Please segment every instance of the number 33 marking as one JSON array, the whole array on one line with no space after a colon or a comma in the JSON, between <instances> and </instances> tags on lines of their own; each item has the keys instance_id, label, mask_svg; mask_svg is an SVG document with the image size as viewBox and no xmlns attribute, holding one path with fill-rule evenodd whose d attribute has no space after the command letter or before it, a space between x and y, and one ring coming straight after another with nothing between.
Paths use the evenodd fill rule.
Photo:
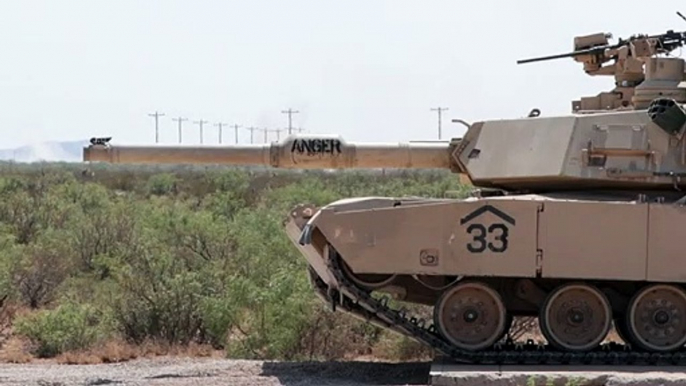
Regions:
<instances>
[{"instance_id":1,"label":"number 33 marking","mask_svg":"<svg viewBox=\"0 0 686 386\"><path fill-rule=\"evenodd\" d=\"M483 253L487 247L491 252L500 253L506 251L508 246L508 227L504 224L500 223L496 223L489 226L487 230L483 224L472 224L467 229L468 233L473 236L473 241L466 246L468 250L473 253ZM487 234L492 235L495 243L486 239Z\"/></svg>"}]
</instances>

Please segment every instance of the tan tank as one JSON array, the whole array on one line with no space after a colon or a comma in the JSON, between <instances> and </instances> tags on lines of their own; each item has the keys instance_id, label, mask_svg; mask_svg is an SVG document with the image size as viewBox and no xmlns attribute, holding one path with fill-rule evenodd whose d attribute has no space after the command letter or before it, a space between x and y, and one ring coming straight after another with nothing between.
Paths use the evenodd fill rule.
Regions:
<instances>
[{"instance_id":1,"label":"tan tank","mask_svg":"<svg viewBox=\"0 0 686 386\"><path fill-rule=\"evenodd\" d=\"M108 139L95 139L84 151L84 160L118 163L198 163L236 165L266 165L279 168L448 168L477 188L468 199L377 197L349 198L318 208L306 204L293 209L285 230L308 262L314 290L334 307L413 338L456 360L474 363L686 363L686 246L681 238L686 236L686 109L686 76L683 59L657 57L686 43L686 33L669 32L663 35L634 37L609 46L606 33L575 38L575 52L551 58L570 56L583 63L586 73L613 75L617 84L612 91L574 102L571 115L482 121L471 124L463 137L444 142L350 143L335 135L292 136L271 145L227 146L112 146ZM547 344L509 342L506 335L514 316L537 316ZM405 302L428 305L434 308L434 321L424 321L390 307L387 299L372 293L388 294ZM613 323L627 345L603 344Z\"/></svg>"}]
</instances>

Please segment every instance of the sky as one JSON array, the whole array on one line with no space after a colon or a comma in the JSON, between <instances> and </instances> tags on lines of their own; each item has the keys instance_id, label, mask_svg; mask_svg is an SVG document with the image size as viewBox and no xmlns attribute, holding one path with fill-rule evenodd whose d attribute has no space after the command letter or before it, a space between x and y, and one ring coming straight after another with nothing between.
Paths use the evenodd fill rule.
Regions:
<instances>
[{"instance_id":1,"label":"sky","mask_svg":"<svg viewBox=\"0 0 686 386\"><path fill-rule=\"evenodd\" d=\"M218 144L218 122L240 125L239 143L250 143L249 127L287 129L288 117L281 111L291 108L300 112L293 115L293 125L311 133L339 134L348 141L400 141L437 139L438 114L432 108L447 107L443 114L443 139L462 136L464 127L449 120L460 118L469 122L524 117L533 108L539 108L544 116L568 114L574 99L612 89L612 77L592 78L583 73L581 65L570 59L519 65L516 60L571 51L574 36L609 31L617 38L639 33L661 34L669 29L686 30L686 22L677 17L676 10L686 14L686 2L671 0L652 7L646 1L552 1L346 0L235 1L201 0L112 0L0 1L0 149L45 141L83 140L95 136L112 136L115 144L155 144L154 119L147 114L159 111L160 144L178 144L177 124L171 118L183 116L183 144L196 144L200 142L198 120L204 120L204 144ZM224 128L224 143L234 143L233 129ZM264 134L255 133L254 142L264 142ZM276 133L270 133L269 141L276 140Z\"/></svg>"}]
</instances>

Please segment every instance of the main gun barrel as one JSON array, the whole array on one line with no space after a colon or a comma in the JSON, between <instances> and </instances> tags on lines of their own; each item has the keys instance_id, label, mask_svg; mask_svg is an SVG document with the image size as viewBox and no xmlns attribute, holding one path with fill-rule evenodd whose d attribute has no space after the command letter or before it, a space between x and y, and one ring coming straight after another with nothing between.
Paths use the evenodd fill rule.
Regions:
<instances>
[{"instance_id":1,"label":"main gun barrel","mask_svg":"<svg viewBox=\"0 0 686 386\"><path fill-rule=\"evenodd\" d=\"M111 163L154 164L204 164L269 166L279 168L304 169L386 168L443 168L450 169L453 164L451 153L456 141L448 142L369 143L348 143L338 136L314 135L299 135L287 137L279 143L252 145L205 146L133 145L109 145L109 139L91 139L91 145L84 148L83 157L85 161L98 161Z\"/></svg>"}]
</instances>

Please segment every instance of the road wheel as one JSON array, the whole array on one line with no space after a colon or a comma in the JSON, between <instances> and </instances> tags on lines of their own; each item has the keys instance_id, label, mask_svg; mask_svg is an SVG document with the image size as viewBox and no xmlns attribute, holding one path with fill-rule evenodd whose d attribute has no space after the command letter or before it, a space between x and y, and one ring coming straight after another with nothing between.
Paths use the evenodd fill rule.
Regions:
<instances>
[{"instance_id":1,"label":"road wheel","mask_svg":"<svg viewBox=\"0 0 686 386\"><path fill-rule=\"evenodd\" d=\"M661 352L673 351L682 347L686 342L686 294L683 289L676 286L659 284L647 287L639 291L629 303L627 311L627 321L629 338L635 345L648 351Z\"/></svg>"},{"instance_id":2,"label":"road wheel","mask_svg":"<svg viewBox=\"0 0 686 386\"><path fill-rule=\"evenodd\" d=\"M456 347L465 350L476 351L490 347L506 333L508 319L505 307L499 293L485 284L477 282L465 282L456 285L444 292L438 300L434 310L434 322L439 332Z\"/></svg>"},{"instance_id":3,"label":"road wheel","mask_svg":"<svg viewBox=\"0 0 686 386\"><path fill-rule=\"evenodd\" d=\"M563 350L579 352L591 350L600 344L607 335L611 327L612 315L610 304L605 295L595 287L587 284L574 283L560 286L550 293L544 302L539 317L541 331L551 345Z\"/></svg>"}]
</instances>

